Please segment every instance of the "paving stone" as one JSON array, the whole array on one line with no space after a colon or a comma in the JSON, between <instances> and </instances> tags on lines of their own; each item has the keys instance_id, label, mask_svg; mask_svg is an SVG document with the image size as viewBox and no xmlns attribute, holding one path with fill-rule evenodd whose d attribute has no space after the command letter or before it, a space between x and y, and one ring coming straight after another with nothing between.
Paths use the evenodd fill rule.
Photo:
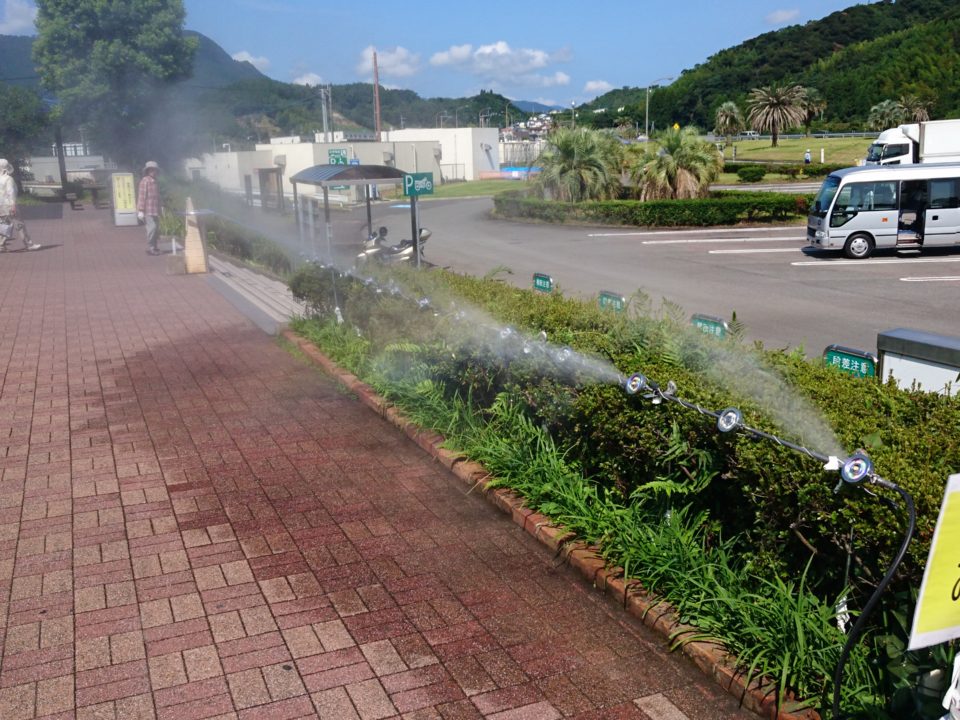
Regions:
<instances>
[{"instance_id":1,"label":"paving stone","mask_svg":"<svg viewBox=\"0 0 960 720\"><path fill-rule=\"evenodd\" d=\"M419 447L322 373L292 356L237 312L202 276L168 276L164 261L144 254L142 229L113 227L110 212L92 211L29 224L43 252L6 254L0 264L0 357L6 358L0 392L0 717L153 718L405 718L416 720L690 717L742 720L750 715L684 660L666 652L664 642L611 610L522 530L465 487Z\"/></svg>"}]
</instances>

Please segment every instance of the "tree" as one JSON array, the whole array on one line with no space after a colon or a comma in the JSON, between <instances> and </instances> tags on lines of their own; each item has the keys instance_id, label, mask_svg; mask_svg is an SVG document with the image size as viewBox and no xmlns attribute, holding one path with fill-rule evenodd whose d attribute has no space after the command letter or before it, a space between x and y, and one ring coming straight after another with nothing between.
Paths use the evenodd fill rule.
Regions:
<instances>
[{"instance_id":1,"label":"tree","mask_svg":"<svg viewBox=\"0 0 960 720\"><path fill-rule=\"evenodd\" d=\"M18 87L0 83L0 107L4 108L0 116L0 147L4 156L13 164L29 155L32 148L36 146L48 127L48 116L39 98L34 92Z\"/></svg>"},{"instance_id":2,"label":"tree","mask_svg":"<svg viewBox=\"0 0 960 720\"><path fill-rule=\"evenodd\" d=\"M712 181L716 179L723 167L723 158L714 145L700 138L696 129L691 126L680 129L670 129L662 132L655 138L659 148L648 148L630 171L640 200L695 198L705 196Z\"/></svg>"},{"instance_id":3,"label":"tree","mask_svg":"<svg viewBox=\"0 0 960 720\"><path fill-rule=\"evenodd\" d=\"M748 100L748 120L753 128L759 131L769 131L772 138L772 146L777 147L780 132L784 129L802 124L805 116L802 105L805 89L798 85L782 85L772 84L751 90Z\"/></svg>"},{"instance_id":4,"label":"tree","mask_svg":"<svg viewBox=\"0 0 960 720\"><path fill-rule=\"evenodd\" d=\"M622 147L618 139L608 133L581 127L577 128L558 128L547 137L546 146L534 163L543 169L536 178L540 188L557 200L569 202L618 198L621 189L620 174L622 155Z\"/></svg>"},{"instance_id":5,"label":"tree","mask_svg":"<svg viewBox=\"0 0 960 720\"><path fill-rule=\"evenodd\" d=\"M804 119L805 135L810 136L810 127L814 119L826 109L827 105L826 101L817 89L808 87L803 88L803 96L801 101L801 105L804 115Z\"/></svg>"},{"instance_id":6,"label":"tree","mask_svg":"<svg viewBox=\"0 0 960 720\"><path fill-rule=\"evenodd\" d=\"M904 116L908 121L917 123L921 122L925 122L930 119L929 110L933 101L923 99L916 95L912 94L907 94L900 97L897 103L902 110Z\"/></svg>"},{"instance_id":7,"label":"tree","mask_svg":"<svg viewBox=\"0 0 960 720\"><path fill-rule=\"evenodd\" d=\"M34 46L34 56L43 84L57 96L65 124L88 126L93 140L103 152L125 165L135 167L148 157L168 157L177 155L175 148L162 146L158 138L153 136L152 118L164 112L166 91L170 83L190 76L197 42L182 35L185 12L182 0L37 0L37 39Z\"/></svg>"},{"instance_id":8,"label":"tree","mask_svg":"<svg viewBox=\"0 0 960 720\"><path fill-rule=\"evenodd\" d=\"M875 130L881 130L896 127L905 122L906 116L903 107L897 102L893 100L887 99L871 107L868 119L868 123L871 128Z\"/></svg>"},{"instance_id":9,"label":"tree","mask_svg":"<svg viewBox=\"0 0 960 720\"><path fill-rule=\"evenodd\" d=\"M718 108L715 115L715 132L725 136L728 144L731 142L731 136L738 133L743 129L744 123L742 114L736 103L732 101L728 101L721 104Z\"/></svg>"}]
</instances>

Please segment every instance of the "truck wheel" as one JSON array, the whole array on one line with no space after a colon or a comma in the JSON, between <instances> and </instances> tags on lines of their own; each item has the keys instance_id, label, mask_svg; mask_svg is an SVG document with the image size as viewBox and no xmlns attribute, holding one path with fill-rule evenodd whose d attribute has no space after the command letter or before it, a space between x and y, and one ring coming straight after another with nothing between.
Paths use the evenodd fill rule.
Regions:
<instances>
[{"instance_id":1,"label":"truck wheel","mask_svg":"<svg viewBox=\"0 0 960 720\"><path fill-rule=\"evenodd\" d=\"M852 259L864 259L869 257L872 253L875 247L873 238L868 235L862 234L856 234L847 239L843 249L845 256Z\"/></svg>"}]
</instances>

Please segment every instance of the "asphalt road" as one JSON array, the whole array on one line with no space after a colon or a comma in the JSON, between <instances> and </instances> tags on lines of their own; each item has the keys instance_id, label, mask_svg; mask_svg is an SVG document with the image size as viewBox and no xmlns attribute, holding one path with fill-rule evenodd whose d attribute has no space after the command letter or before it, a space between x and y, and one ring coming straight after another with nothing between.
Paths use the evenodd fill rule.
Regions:
<instances>
[{"instance_id":1,"label":"asphalt road","mask_svg":"<svg viewBox=\"0 0 960 720\"><path fill-rule=\"evenodd\" d=\"M748 340L759 340L768 348L803 348L809 356L817 356L831 343L875 352L877 332L899 327L909 327L955 336L960 335L957 301L960 288L960 250L929 250L919 254L880 253L865 261L848 261L840 255L806 249L804 226L687 230L648 230L608 227L576 227L512 222L490 218L491 198L421 201L421 224L434 232L424 251L429 262L463 273L482 276L497 268L510 268L499 276L519 286L530 287L533 272L549 273L563 292L591 298L604 289L628 296L640 290L658 307L664 299L681 306L688 314L699 313L730 319L733 311L746 326ZM395 203L374 208L374 225L386 224L394 241L410 235L409 206Z\"/></svg>"}]
</instances>

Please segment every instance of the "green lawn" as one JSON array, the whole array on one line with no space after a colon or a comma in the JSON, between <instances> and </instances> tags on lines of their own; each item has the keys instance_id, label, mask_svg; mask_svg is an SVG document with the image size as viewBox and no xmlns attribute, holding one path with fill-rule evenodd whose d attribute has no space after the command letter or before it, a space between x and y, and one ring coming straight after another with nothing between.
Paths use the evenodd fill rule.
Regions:
<instances>
[{"instance_id":1,"label":"green lawn","mask_svg":"<svg viewBox=\"0 0 960 720\"><path fill-rule=\"evenodd\" d=\"M525 181L514 180L493 179L451 183L441 185L435 184L433 197L440 198L455 198L472 196L493 195L509 190L522 188L526 186Z\"/></svg>"},{"instance_id":2,"label":"green lawn","mask_svg":"<svg viewBox=\"0 0 960 720\"><path fill-rule=\"evenodd\" d=\"M814 164L820 162L820 149L824 149L824 162L831 165L836 164L857 165L865 156L873 138L867 137L811 138L780 139L777 147L773 147L768 139L752 140L742 140L732 143L736 148L736 159L745 161L758 160L802 163L805 150L810 148ZM724 149L724 157L729 160L733 157L731 145Z\"/></svg>"}]
</instances>

